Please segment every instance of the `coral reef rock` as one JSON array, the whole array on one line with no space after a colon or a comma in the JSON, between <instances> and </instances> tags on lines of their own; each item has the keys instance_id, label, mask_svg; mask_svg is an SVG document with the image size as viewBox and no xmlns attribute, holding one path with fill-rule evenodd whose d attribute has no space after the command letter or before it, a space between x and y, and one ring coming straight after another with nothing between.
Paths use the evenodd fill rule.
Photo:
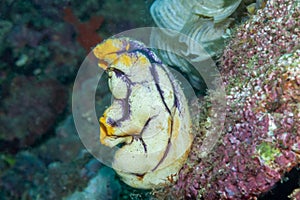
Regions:
<instances>
[{"instance_id":1,"label":"coral reef rock","mask_svg":"<svg viewBox=\"0 0 300 200\"><path fill-rule=\"evenodd\" d=\"M177 198L182 197L193 199L255 199L261 194L271 189L279 181L283 178L284 174L298 165L300 161L300 36L300 1L272 0L267 2L266 6L255 14L244 24L238 27L236 34L225 50L222 58L220 67L226 87L227 109L227 114L223 136L212 152L204 158L199 157L199 148L202 140L201 136L205 133L205 127L196 135L188 161L181 170L177 184L169 189L165 189L164 195L170 195ZM213 97L208 96L208 101L213 101ZM199 122L205 124L205 120ZM298 196L296 190L294 196Z\"/></svg>"}]
</instances>

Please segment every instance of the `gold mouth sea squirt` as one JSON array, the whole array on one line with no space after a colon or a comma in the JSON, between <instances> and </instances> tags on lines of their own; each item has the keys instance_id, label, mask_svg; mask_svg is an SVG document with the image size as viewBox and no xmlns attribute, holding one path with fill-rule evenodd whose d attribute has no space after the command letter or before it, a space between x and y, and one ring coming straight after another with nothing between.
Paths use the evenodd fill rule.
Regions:
<instances>
[{"instance_id":1,"label":"gold mouth sea squirt","mask_svg":"<svg viewBox=\"0 0 300 200\"><path fill-rule=\"evenodd\" d=\"M146 189L163 187L173 183L177 178L178 172L186 160L190 149L193 138L191 132L191 119L186 98L178 82L157 56L142 43L129 38L124 37L108 39L98 45L93 49L93 53L99 60L97 64L108 73L109 79L108 78L109 88L113 97L113 102L105 111L103 115L100 119L100 140L101 144L111 147L119 147L114 156L112 166L124 182L133 187Z\"/></svg>"}]
</instances>

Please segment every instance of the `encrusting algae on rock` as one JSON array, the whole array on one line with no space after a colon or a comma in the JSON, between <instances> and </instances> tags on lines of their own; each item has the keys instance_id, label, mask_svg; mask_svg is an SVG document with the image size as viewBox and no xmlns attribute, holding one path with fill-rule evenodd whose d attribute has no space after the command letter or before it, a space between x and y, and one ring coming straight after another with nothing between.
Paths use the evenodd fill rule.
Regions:
<instances>
[{"instance_id":1,"label":"encrusting algae on rock","mask_svg":"<svg viewBox=\"0 0 300 200\"><path fill-rule=\"evenodd\" d=\"M187 162L179 173L179 178L175 185L157 192L158 197L164 197L168 196L172 199L204 199L208 200L221 199L255 199L274 188L275 184L283 179L285 174L299 165L300 161L300 36L300 1L269 0L263 10L259 10L244 24L238 27L236 34L226 48L220 63L220 69L226 89L227 108L225 126L221 139L212 151L204 158L200 158L199 151L203 133L195 133L195 139ZM208 96L208 102L214 100ZM297 191L290 196L296 195Z\"/></svg>"},{"instance_id":2,"label":"encrusting algae on rock","mask_svg":"<svg viewBox=\"0 0 300 200\"><path fill-rule=\"evenodd\" d=\"M127 38L113 38L105 41L94 48L93 53L99 60L98 65L108 73L109 79L109 87L114 99L110 107L106 109L103 115L100 119L100 142L104 145L111 147L119 147L114 156L112 166L120 176L124 182L133 187L146 189L162 187L173 183L177 178L178 172L187 158L193 138L191 134L191 121L186 99L178 83L166 67L152 51L148 50L143 43Z\"/></svg>"}]
</instances>

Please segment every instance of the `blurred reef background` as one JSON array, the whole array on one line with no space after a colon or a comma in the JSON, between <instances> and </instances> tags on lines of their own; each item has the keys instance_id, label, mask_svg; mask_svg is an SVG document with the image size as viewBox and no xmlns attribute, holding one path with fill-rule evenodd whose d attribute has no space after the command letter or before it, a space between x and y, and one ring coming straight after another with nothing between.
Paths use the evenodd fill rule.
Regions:
<instances>
[{"instance_id":1,"label":"blurred reef background","mask_svg":"<svg viewBox=\"0 0 300 200\"><path fill-rule=\"evenodd\" d=\"M73 121L71 106L72 87L77 71L87 54L96 44L113 35L129 29L160 24L150 13L150 8L154 0L89 0L85 1L73 0L30 0L26 1L2 0L0 6L0 193L0 200L21 199L102 199L220 199L300 199L300 174L299 170L300 156L300 6L299 0L274 0L268 1L243 0L233 6L231 10L213 20L214 14L198 11L203 13L186 20L179 31L192 35L198 27L194 28L199 19L204 20L208 27L214 27L215 22L223 24L212 40L208 40L211 32L201 32L199 39L207 45L221 72L226 89L227 107L227 116L222 138L212 153L203 159L198 156L202 139L209 127L210 102L219 97L217 93L208 94L201 103L202 110L200 123L203 128L196 134L189 160L179 174L179 181L172 187L154 191L144 191L130 188L121 182L113 170L101 164L86 151L79 139ZM193 84L199 80L194 76L185 63L170 55L158 52L162 58L172 58L164 61L173 66L180 63L177 67L182 70ZM108 96L100 99L101 94L96 98L99 111L110 101ZM99 94L107 93L108 88L99 88ZM228 17L230 22L222 23ZM214 42L218 43L219 47L213 46ZM166 12L161 4L162 12Z\"/></svg>"},{"instance_id":2,"label":"blurred reef background","mask_svg":"<svg viewBox=\"0 0 300 200\"><path fill-rule=\"evenodd\" d=\"M113 170L101 164L88 153L83 146L77 134L72 117L71 102L72 88L78 69L89 51L104 39L117 33L133 28L153 25L149 10L151 1L106 0L71 1L65 0L32 0L26 1L2 0L0 6L0 138L0 199L86 199L129 199L133 197L143 197L143 193L138 193L120 182Z\"/></svg>"}]
</instances>

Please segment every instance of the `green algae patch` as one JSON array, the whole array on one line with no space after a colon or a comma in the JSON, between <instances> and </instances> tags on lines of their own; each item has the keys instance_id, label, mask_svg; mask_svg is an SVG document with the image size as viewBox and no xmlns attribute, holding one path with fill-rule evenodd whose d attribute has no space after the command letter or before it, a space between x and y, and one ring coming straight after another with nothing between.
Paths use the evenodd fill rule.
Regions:
<instances>
[{"instance_id":1,"label":"green algae patch","mask_svg":"<svg viewBox=\"0 0 300 200\"><path fill-rule=\"evenodd\" d=\"M268 165L273 161L274 161L276 157L280 155L280 150L272 145L272 143L264 142L263 142L257 147L257 151L260 159L264 160L264 162Z\"/></svg>"}]
</instances>

